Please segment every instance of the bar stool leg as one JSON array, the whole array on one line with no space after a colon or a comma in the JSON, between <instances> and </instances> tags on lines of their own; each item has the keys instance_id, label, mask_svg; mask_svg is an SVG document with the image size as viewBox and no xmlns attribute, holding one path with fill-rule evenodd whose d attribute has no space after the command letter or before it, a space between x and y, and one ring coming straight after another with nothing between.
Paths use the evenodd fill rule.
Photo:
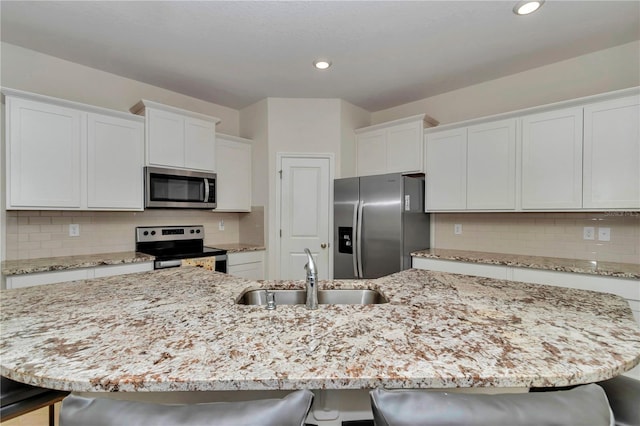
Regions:
<instances>
[{"instance_id":1,"label":"bar stool leg","mask_svg":"<svg viewBox=\"0 0 640 426\"><path fill-rule=\"evenodd\" d=\"M55 426L55 404L52 404L48 406L49 412L49 426Z\"/></svg>"}]
</instances>

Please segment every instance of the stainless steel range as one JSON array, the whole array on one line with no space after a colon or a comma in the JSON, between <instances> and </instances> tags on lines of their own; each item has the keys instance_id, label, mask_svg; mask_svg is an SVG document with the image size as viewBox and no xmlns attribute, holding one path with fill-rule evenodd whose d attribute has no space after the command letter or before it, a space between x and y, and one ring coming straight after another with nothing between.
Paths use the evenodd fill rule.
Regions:
<instances>
[{"instance_id":1,"label":"stainless steel range","mask_svg":"<svg viewBox=\"0 0 640 426\"><path fill-rule=\"evenodd\" d=\"M204 228L201 224L194 226L136 227L136 251L155 256L154 269L158 269L182 266L183 260L208 258L215 262L215 271L227 273L227 250L213 248L204 246Z\"/></svg>"}]
</instances>

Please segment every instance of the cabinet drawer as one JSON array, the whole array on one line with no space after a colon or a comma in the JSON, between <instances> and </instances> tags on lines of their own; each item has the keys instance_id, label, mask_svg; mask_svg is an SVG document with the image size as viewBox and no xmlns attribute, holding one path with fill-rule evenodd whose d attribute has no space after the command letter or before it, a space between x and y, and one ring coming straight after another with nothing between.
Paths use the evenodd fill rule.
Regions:
<instances>
[{"instance_id":1,"label":"cabinet drawer","mask_svg":"<svg viewBox=\"0 0 640 426\"><path fill-rule=\"evenodd\" d=\"M143 262L139 263L124 264L114 265L107 265L94 268L94 278L106 277L116 275L120 275L132 273L145 272L153 270L153 262Z\"/></svg>"},{"instance_id":2,"label":"cabinet drawer","mask_svg":"<svg viewBox=\"0 0 640 426\"><path fill-rule=\"evenodd\" d=\"M232 253L228 253L228 265L231 266L248 263L257 262L263 262L263 251L250 251L252 252Z\"/></svg>"},{"instance_id":3,"label":"cabinet drawer","mask_svg":"<svg viewBox=\"0 0 640 426\"><path fill-rule=\"evenodd\" d=\"M478 276L504 280L507 280L507 267L495 265L487 265L466 263L462 262L445 260L421 258L413 257L413 268L423 269L444 272Z\"/></svg>"},{"instance_id":4,"label":"cabinet drawer","mask_svg":"<svg viewBox=\"0 0 640 426\"><path fill-rule=\"evenodd\" d=\"M7 276L6 281L7 289L12 289L28 287L32 286L50 284L78 280L87 279L93 276L93 268L83 268L81 269L77 269L65 271L46 272L38 273L33 273L21 275Z\"/></svg>"}]
</instances>

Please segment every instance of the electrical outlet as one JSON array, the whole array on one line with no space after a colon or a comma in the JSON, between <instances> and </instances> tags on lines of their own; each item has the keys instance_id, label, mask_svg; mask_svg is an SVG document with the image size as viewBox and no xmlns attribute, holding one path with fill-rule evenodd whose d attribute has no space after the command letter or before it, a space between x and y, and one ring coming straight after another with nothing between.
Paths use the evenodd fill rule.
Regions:
<instances>
[{"instance_id":1,"label":"electrical outlet","mask_svg":"<svg viewBox=\"0 0 640 426\"><path fill-rule=\"evenodd\" d=\"M598 240L601 241L610 241L610 228L606 227L601 227L599 228L598 229Z\"/></svg>"},{"instance_id":2,"label":"electrical outlet","mask_svg":"<svg viewBox=\"0 0 640 426\"><path fill-rule=\"evenodd\" d=\"M457 235L461 235L462 233L462 224L455 224L454 227L454 234Z\"/></svg>"},{"instance_id":3,"label":"electrical outlet","mask_svg":"<svg viewBox=\"0 0 640 426\"><path fill-rule=\"evenodd\" d=\"M69 224L69 236L74 237L76 237L80 236L80 225L78 224Z\"/></svg>"},{"instance_id":4,"label":"electrical outlet","mask_svg":"<svg viewBox=\"0 0 640 426\"><path fill-rule=\"evenodd\" d=\"M224 222L224 220L220 220L219 223L219 229L220 231L224 231L225 227Z\"/></svg>"},{"instance_id":5,"label":"electrical outlet","mask_svg":"<svg viewBox=\"0 0 640 426\"><path fill-rule=\"evenodd\" d=\"M584 227L583 230L583 239L586 240L594 240L595 238L595 228L593 227Z\"/></svg>"}]
</instances>

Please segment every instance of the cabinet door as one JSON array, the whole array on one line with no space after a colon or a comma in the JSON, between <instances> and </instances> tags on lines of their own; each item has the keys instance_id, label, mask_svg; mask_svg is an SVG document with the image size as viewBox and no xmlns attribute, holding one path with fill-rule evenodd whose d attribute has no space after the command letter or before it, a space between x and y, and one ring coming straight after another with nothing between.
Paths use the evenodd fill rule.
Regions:
<instances>
[{"instance_id":1,"label":"cabinet door","mask_svg":"<svg viewBox=\"0 0 640 426\"><path fill-rule=\"evenodd\" d=\"M8 165L7 184L8 190L7 208L81 208L81 177L83 113L73 109L26 100L7 97L8 126Z\"/></svg>"},{"instance_id":2,"label":"cabinet door","mask_svg":"<svg viewBox=\"0 0 640 426\"><path fill-rule=\"evenodd\" d=\"M215 161L215 123L188 117L185 120L185 126L184 167L191 169L210 171L215 171L216 162Z\"/></svg>"},{"instance_id":3,"label":"cabinet door","mask_svg":"<svg viewBox=\"0 0 640 426\"><path fill-rule=\"evenodd\" d=\"M88 192L87 198L88 208L143 210L144 127L143 123L112 117L95 114L88 114L88 135L87 146L88 162L87 166Z\"/></svg>"},{"instance_id":4,"label":"cabinet door","mask_svg":"<svg viewBox=\"0 0 640 426\"><path fill-rule=\"evenodd\" d=\"M467 128L428 134L426 140L426 158L425 162L426 186L426 197L425 201L426 211L449 210L464 210L466 206L466 170L467 160L466 156L467 136Z\"/></svg>"},{"instance_id":5,"label":"cabinet door","mask_svg":"<svg viewBox=\"0 0 640 426\"><path fill-rule=\"evenodd\" d=\"M422 172L423 151L423 126L422 121L391 127L387 131L386 151L387 159L386 173L401 173Z\"/></svg>"},{"instance_id":6,"label":"cabinet door","mask_svg":"<svg viewBox=\"0 0 640 426\"><path fill-rule=\"evenodd\" d=\"M583 208L640 208L640 102L637 96L594 104L584 108L584 194Z\"/></svg>"},{"instance_id":7,"label":"cabinet door","mask_svg":"<svg viewBox=\"0 0 640 426\"><path fill-rule=\"evenodd\" d=\"M582 108L571 108L523 117L522 123L522 209L576 209L582 207Z\"/></svg>"},{"instance_id":8,"label":"cabinet door","mask_svg":"<svg viewBox=\"0 0 640 426\"><path fill-rule=\"evenodd\" d=\"M170 112L148 108L146 112L147 116L147 136L148 164L153 165L172 167L184 167L185 161L185 121L184 117Z\"/></svg>"},{"instance_id":9,"label":"cabinet door","mask_svg":"<svg viewBox=\"0 0 640 426\"><path fill-rule=\"evenodd\" d=\"M467 154L467 209L498 209L502 210L515 209L516 167L516 120L514 119L468 127Z\"/></svg>"},{"instance_id":10,"label":"cabinet door","mask_svg":"<svg viewBox=\"0 0 640 426\"><path fill-rule=\"evenodd\" d=\"M356 136L357 176L373 175L386 173L387 162L386 139L386 131L383 129L359 134Z\"/></svg>"},{"instance_id":11,"label":"cabinet door","mask_svg":"<svg viewBox=\"0 0 640 426\"><path fill-rule=\"evenodd\" d=\"M252 148L249 143L242 142L225 139L219 135L216 139L216 160L217 164L216 168L217 178L217 210L242 211L250 211L251 207L251 192Z\"/></svg>"}]
</instances>

